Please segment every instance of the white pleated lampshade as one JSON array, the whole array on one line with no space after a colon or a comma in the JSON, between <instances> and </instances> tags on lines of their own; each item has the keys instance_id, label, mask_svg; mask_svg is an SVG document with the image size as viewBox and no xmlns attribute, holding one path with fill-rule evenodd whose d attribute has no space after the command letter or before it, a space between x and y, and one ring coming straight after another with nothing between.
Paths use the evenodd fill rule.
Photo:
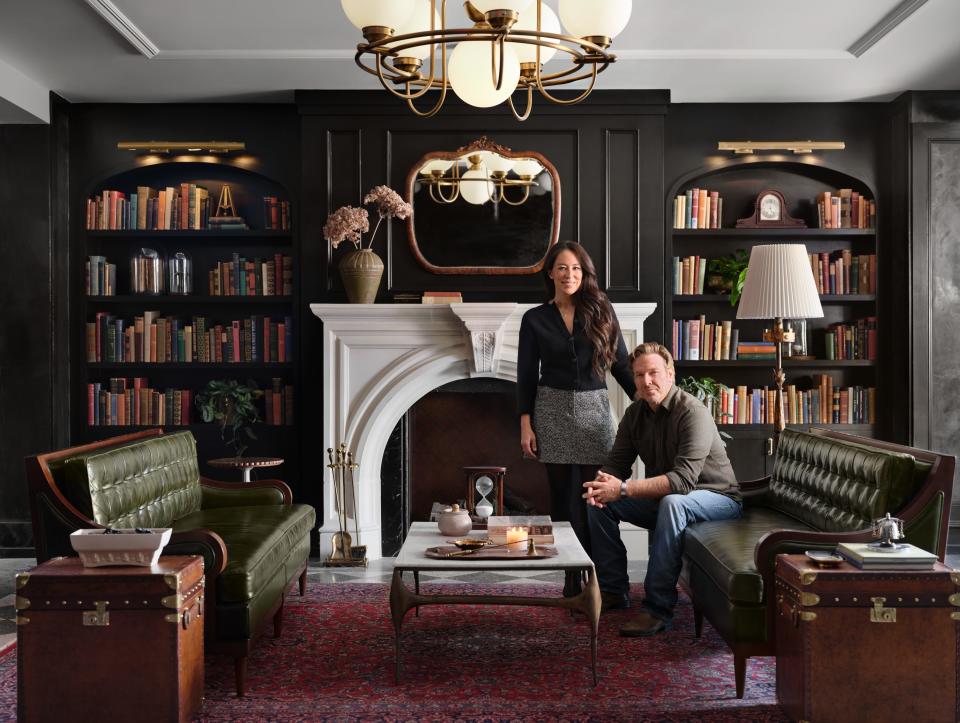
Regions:
<instances>
[{"instance_id":1,"label":"white pleated lampshade","mask_svg":"<svg viewBox=\"0 0 960 723\"><path fill-rule=\"evenodd\" d=\"M737 319L810 318L824 317L806 248L803 244L774 244L754 246L751 251L747 274L737 312Z\"/></svg>"}]
</instances>

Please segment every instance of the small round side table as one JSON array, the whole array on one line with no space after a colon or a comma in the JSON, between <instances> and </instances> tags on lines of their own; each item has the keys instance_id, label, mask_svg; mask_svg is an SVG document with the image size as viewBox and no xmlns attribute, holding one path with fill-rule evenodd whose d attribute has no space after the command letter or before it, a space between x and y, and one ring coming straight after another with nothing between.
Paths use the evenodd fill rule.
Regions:
<instances>
[{"instance_id":1,"label":"small round side table","mask_svg":"<svg viewBox=\"0 0 960 723\"><path fill-rule=\"evenodd\" d=\"M251 482L251 473L254 468L262 468L278 466L284 463L284 458L274 457L231 457L227 458L218 458L208 460L208 464L213 467L219 468L240 469L242 472L242 479L245 484Z\"/></svg>"}]
</instances>

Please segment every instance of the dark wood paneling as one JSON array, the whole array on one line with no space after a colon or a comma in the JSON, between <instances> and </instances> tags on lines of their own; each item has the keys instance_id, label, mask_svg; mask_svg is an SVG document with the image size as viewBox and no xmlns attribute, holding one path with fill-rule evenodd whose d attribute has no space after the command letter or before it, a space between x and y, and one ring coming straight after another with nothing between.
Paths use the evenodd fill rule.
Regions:
<instances>
[{"instance_id":1,"label":"dark wood paneling","mask_svg":"<svg viewBox=\"0 0 960 723\"><path fill-rule=\"evenodd\" d=\"M0 416L0 554L26 556L31 545L30 515L23 463L24 456L45 450L51 443L53 414L51 351L52 328L50 314L51 270L48 173L50 164L49 127L41 125L0 125L0 291Z\"/></svg>"}]
</instances>

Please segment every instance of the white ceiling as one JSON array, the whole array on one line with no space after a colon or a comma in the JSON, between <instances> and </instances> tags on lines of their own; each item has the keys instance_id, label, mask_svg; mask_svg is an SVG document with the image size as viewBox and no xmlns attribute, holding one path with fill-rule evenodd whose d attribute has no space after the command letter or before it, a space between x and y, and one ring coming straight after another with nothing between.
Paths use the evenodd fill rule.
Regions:
<instances>
[{"instance_id":1,"label":"white ceiling","mask_svg":"<svg viewBox=\"0 0 960 723\"><path fill-rule=\"evenodd\" d=\"M346 20L338 0L162 0L0 0L0 122L47 121L47 93L51 90L74 102L290 101L294 89L377 88L377 80L354 67L353 52L361 34ZM960 0L634 0L631 22L613 45L619 60L597 81L600 88L667 88L674 102L780 102L884 100L906 90L960 89ZM448 26L468 26L460 0L448 0ZM558 0L543 0L555 8Z\"/></svg>"}]
</instances>

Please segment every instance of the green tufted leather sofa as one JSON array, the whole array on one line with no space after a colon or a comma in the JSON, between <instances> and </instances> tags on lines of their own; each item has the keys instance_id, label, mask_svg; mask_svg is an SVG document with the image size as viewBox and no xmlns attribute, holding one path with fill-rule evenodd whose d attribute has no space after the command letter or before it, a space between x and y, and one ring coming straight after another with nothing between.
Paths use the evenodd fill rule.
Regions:
<instances>
[{"instance_id":1,"label":"green tufted leather sofa","mask_svg":"<svg viewBox=\"0 0 960 723\"><path fill-rule=\"evenodd\" d=\"M954 457L815 427L809 432L786 430L780 436L772 475L760 480L740 483L745 500L742 519L696 523L686 529L684 539L684 564L680 582L693 600L696 636L700 636L705 617L730 646L734 654L737 698L743 698L747 657L775 655L773 582L775 556L784 553L800 553L811 549L832 550L839 541L859 542L872 540L871 524L888 512L905 520L906 541L939 555L942 561L945 552L955 461Z\"/></svg>"},{"instance_id":2,"label":"green tufted leather sofa","mask_svg":"<svg viewBox=\"0 0 960 723\"><path fill-rule=\"evenodd\" d=\"M218 482L199 476L195 438L188 430L165 435L161 429L152 429L80 446L25 458L37 561L75 554L68 539L71 532L82 527L172 527L173 535L163 554L177 555L194 554L204 557L206 586L205 635L208 647L234 656L237 695L244 695L247 656L254 636L272 621L275 635L280 635L285 592L298 579L300 595L304 595L310 532L315 523L315 512L309 505L293 504L290 488L280 480L261 480L247 484Z\"/></svg>"}]
</instances>

